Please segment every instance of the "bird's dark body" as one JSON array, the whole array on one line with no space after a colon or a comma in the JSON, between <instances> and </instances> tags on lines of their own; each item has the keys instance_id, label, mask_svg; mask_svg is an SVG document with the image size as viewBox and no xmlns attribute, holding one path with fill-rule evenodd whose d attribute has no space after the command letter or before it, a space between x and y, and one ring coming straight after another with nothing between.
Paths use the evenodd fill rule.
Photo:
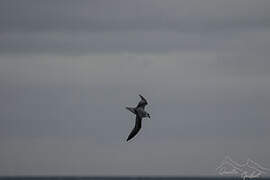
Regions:
<instances>
[{"instance_id":1,"label":"bird's dark body","mask_svg":"<svg viewBox=\"0 0 270 180\"><path fill-rule=\"evenodd\" d=\"M125 108L136 115L136 119L135 126L129 135L127 139L127 141L128 141L134 137L139 131L141 129L142 119L143 118L147 117L151 118L150 117L149 113L148 113L144 110L146 105L148 104L146 100L143 96L139 95L141 97L141 101L138 103L137 107L133 108L134 107L127 107Z\"/></svg>"}]
</instances>

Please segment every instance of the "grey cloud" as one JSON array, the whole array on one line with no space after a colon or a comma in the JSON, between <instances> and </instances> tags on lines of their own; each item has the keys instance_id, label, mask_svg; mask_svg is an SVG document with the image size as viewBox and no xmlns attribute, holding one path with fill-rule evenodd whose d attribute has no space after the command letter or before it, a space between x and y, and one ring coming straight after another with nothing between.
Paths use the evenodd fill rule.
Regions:
<instances>
[{"instance_id":1,"label":"grey cloud","mask_svg":"<svg viewBox=\"0 0 270 180\"><path fill-rule=\"evenodd\" d=\"M121 52L142 53L164 53L176 51L214 51L218 53L223 52L236 53L250 53L260 55L267 55L270 42L269 37L270 29L256 29L254 30L248 30L237 32L230 32L222 31L218 33L209 34L187 33L171 31L138 31L116 32L103 32L89 33L85 32L75 33L46 32L26 33L4 33L0 34L0 53L4 54L15 53L50 53L75 55L79 55L96 52L103 53Z\"/></svg>"},{"instance_id":2,"label":"grey cloud","mask_svg":"<svg viewBox=\"0 0 270 180\"><path fill-rule=\"evenodd\" d=\"M232 26L238 27L257 26L269 26L269 1L265 0L255 1L247 0L229 1L212 1L214 0L200 1L170 1L165 3L162 1L116 1L112 2L108 1L80 1L76 2L70 1L23 1L1 1L1 17L0 21L1 27L1 31L60 31L71 30L102 31L133 29L176 29L186 31L201 31L206 28L208 31L215 28L220 29Z\"/></svg>"},{"instance_id":3,"label":"grey cloud","mask_svg":"<svg viewBox=\"0 0 270 180\"><path fill-rule=\"evenodd\" d=\"M162 176L167 175L171 176L176 175L181 175L186 176L191 174L196 175L214 176L218 174L214 170L228 153L234 152L233 159L238 162L244 162L246 158L251 156L265 168L269 162L262 154L266 154L269 149L268 143L262 143L268 140L260 138L261 142L253 138L246 140L236 138L232 140L222 139L218 142L215 138L193 139L185 140L180 138L174 143L162 141L140 142L141 146L137 143L131 143L127 145L122 143L115 143L111 145L104 145L96 144L90 137L86 138L58 138L53 139L47 138L33 138L29 139L23 138L0 139L4 146L0 150L0 158L6 162L6 165L0 164L0 173L4 173L8 175L20 174L21 175L53 175L57 174L74 176L75 175L81 176L86 175L134 175L139 176L143 174L146 175Z\"/></svg>"},{"instance_id":4,"label":"grey cloud","mask_svg":"<svg viewBox=\"0 0 270 180\"><path fill-rule=\"evenodd\" d=\"M5 54L14 52L17 53L53 53L82 54L94 52L114 52L118 53L121 52L150 53L152 52L161 53L180 50L205 50L214 48L213 44L210 44L209 40L205 37L201 37L197 35L180 33L167 31L163 32L157 31L130 31L128 32L115 32L93 33L86 33L84 32L75 34L71 33L37 33L33 34L27 33L7 33L0 35L1 41L0 45L1 49L0 52ZM219 40L211 40L215 42Z\"/></svg>"},{"instance_id":5,"label":"grey cloud","mask_svg":"<svg viewBox=\"0 0 270 180\"><path fill-rule=\"evenodd\" d=\"M269 53L270 39L269 16L270 0L239 0L135 1L9 1L0 1L0 169L0 175L52 174L75 175L156 175L160 174L177 175L216 175L213 170L226 154L241 159L254 158L269 167L269 113L270 101L269 97L270 83ZM150 102L149 109L152 119L143 123L143 129L133 143L123 143L134 123L134 117L123 108L128 105L135 105L141 92Z\"/></svg>"},{"instance_id":6,"label":"grey cloud","mask_svg":"<svg viewBox=\"0 0 270 180\"><path fill-rule=\"evenodd\" d=\"M106 142L118 140L123 138L126 123L125 119L129 118L122 108L136 98L136 94L142 92L151 98L152 117L156 120L151 127L159 131L164 131L169 133L157 135L155 137L193 136L230 135L245 136L250 135L265 136L269 113L265 109L269 104L268 98L269 80L269 72L258 76L254 74L240 72L232 73L225 67L216 63L216 57L214 53L188 52L162 55L111 54L70 57L56 56L5 56L0 64L2 85L1 94L4 110L2 114L1 129L1 135L44 136L48 135L69 136L79 136L86 135L102 139L106 137ZM190 131L186 127L193 129L202 129L197 132ZM119 129L111 136L112 128ZM263 64L254 69L259 71ZM255 135L246 129L254 130ZM252 63L246 70L252 69ZM17 113L11 113L14 107ZM164 119L168 119L169 114L170 120L165 122ZM103 131L96 131L96 129L103 129ZM184 122L185 126L179 125ZM129 96L134 93L134 97Z\"/></svg>"},{"instance_id":7,"label":"grey cloud","mask_svg":"<svg viewBox=\"0 0 270 180\"><path fill-rule=\"evenodd\" d=\"M248 43L251 44L256 41L257 34L261 32L269 37L269 1L260 0L255 2L250 0L224 1L215 1L211 0L201 1L170 1L165 3L162 1L119 1L112 2L108 1L80 1L76 2L70 1L1 1L0 12L0 53L62 53L77 54L95 52L137 52L141 53L154 52L165 52L187 50L226 50L226 48L237 49L242 47L245 41L251 39ZM269 41L261 41L260 36L257 42L261 45L260 49L267 49ZM241 34L248 32L250 37L246 36L243 38ZM240 44L233 45L239 39Z\"/></svg>"}]
</instances>

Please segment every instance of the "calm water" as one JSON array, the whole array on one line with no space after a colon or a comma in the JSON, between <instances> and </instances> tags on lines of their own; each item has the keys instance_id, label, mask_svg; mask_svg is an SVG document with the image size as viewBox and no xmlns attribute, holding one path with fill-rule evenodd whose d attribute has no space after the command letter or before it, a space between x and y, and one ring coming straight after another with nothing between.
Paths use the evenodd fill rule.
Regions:
<instances>
[{"instance_id":1,"label":"calm water","mask_svg":"<svg viewBox=\"0 0 270 180\"><path fill-rule=\"evenodd\" d=\"M36 177L0 177L0 180L44 180L242 180L242 178L238 177L214 177L146 177L142 176L134 177L127 177L129 176L123 177L79 177L74 177L54 176L50 177L48 176L38 177L34 176ZM270 180L270 178L264 178L266 177L262 178L254 178L250 179L251 180ZM248 179L248 178L245 180L250 180Z\"/></svg>"}]
</instances>

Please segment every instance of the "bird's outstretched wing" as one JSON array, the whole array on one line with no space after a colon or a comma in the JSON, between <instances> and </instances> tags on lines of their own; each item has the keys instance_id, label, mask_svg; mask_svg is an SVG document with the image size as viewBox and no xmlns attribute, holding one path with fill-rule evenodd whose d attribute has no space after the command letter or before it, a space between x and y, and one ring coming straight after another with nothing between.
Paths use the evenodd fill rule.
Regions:
<instances>
[{"instance_id":1,"label":"bird's outstretched wing","mask_svg":"<svg viewBox=\"0 0 270 180\"><path fill-rule=\"evenodd\" d=\"M141 118L137 115L136 114L136 119L135 126L129 135L127 139L127 141L128 141L134 137L139 131L141 128L141 122L142 118Z\"/></svg>"},{"instance_id":2,"label":"bird's outstretched wing","mask_svg":"<svg viewBox=\"0 0 270 180\"><path fill-rule=\"evenodd\" d=\"M148 104L147 100L141 95L139 95L141 99L136 108L140 108L139 107L144 109L147 104Z\"/></svg>"}]
</instances>

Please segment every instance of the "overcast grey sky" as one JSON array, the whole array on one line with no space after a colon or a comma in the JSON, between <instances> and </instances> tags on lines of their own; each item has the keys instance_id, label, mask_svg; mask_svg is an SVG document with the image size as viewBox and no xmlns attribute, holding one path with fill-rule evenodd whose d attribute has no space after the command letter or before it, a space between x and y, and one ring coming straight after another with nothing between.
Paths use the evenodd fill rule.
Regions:
<instances>
[{"instance_id":1,"label":"overcast grey sky","mask_svg":"<svg viewBox=\"0 0 270 180\"><path fill-rule=\"evenodd\" d=\"M237 161L242 162L249 158L270 169L270 147L269 143L270 111L270 0L185 0L180 1L142 0L88 1L50 0L46 1L36 0L0 0L0 175L194 175L217 175L216 168L227 154ZM152 119L143 121L142 130L133 141L126 143L125 140L134 125L134 116L125 110L125 106L136 105L139 99L138 94L142 94L150 101L147 107Z\"/></svg>"}]
</instances>

